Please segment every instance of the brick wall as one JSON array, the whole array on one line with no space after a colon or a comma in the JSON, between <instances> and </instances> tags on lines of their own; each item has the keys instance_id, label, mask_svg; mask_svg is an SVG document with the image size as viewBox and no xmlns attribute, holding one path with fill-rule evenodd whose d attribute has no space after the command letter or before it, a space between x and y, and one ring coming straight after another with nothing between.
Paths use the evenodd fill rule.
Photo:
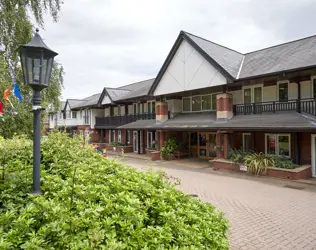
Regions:
<instances>
[{"instance_id":1,"label":"brick wall","mask_svg":"<svg viewBox=\"0 0 316 250\"><path fill-rule=\"evenodd\" d=\"M301 160L301 164L311 164L311 157L312 159L311 152L311 133L300 133L300 146Z\"/></svg>"}]
</instances>

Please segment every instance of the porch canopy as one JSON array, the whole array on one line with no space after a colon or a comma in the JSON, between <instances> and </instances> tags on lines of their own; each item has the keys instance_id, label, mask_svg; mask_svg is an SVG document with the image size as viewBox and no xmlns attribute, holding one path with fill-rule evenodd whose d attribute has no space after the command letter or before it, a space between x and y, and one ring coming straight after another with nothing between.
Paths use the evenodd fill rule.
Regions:
<instances>
[{"instance_id":1,"label":"porch canopy","mask_svg":"<svg viewBox=\"0 0 316 250\"><path fill-rule=\"evenodd\" d=\"M156 120L152 119L150 120L138 120L134 122L123 125L118 127L117 129L149 129L154 128L154 127L156 124Z\"/></svg>"},{"instance_id":2,"label":"porch canopy","mask_svg":"<svg viewBox=\"0 0 316 250\"><path fill-rule=\"evenodd\" d=\"M285 130L300 130L298 131L307 130L316 130L316 119L306 114L294 112L279 112L281 113L267 114L243 115L235 116L226 121L217 121L215 113L200 113L180 114L162 123L155 123L146 127L149 128L164 130L194 130L198 131L209 130L215 130L220 129L245 131L249 130L276 130L280 129ZM141 129L141 126L137 127Z\"/></svg>"}]
</instances>

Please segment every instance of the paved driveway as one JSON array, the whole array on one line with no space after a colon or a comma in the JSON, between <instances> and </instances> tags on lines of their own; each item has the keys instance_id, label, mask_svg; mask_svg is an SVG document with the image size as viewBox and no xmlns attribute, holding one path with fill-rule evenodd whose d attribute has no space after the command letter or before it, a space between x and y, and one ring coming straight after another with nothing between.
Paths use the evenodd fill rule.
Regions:
<instances>
[{"instance_id":1,"label":"paved driveway","mask_svg":"<svg viewBox=\"0 0 316 250\"><path fill-rule=\"evenodd\" d=\"M250 177L244 178L239 175L217 173L200 165L199 167L185 162L160 162L155 165L144 160L131 158L125 158L124 163L141 170L148 168L149 164L155 168L161 168L170 175L181 178L180 189L189 194L198 194L201 200L209 202L224 211L230 223L231 228L230 237L231 250L240 249L250 250L255 249L267 249L271 250L284 249L293 249L297 250L306 249L316 249L316 193L315 187L302 185L287 181L282 181ZM297 188L304 188L303 190L293 189L294 185ZM290 185L291 187L284 187L284 185Z\"/></svg>"}]
</instances>

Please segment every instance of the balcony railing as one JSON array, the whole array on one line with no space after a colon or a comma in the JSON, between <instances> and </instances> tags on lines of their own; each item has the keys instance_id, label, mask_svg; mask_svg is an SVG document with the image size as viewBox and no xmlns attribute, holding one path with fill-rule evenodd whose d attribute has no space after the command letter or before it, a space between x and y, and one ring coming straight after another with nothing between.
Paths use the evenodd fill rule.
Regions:
<instances>
[{"instance_id":1,"label":"balcony railing","mask_svg":"<svg viewBox=\"0 0 316 250\"><path fill-rule=\"evenodd\" d=\"M147 120L156 119L156 114L154 113L144 113L140 114L133 114L118 116L100 117L96 117L96 126L118 126L133 122L134 122L137 120Z\"/></svg>"},{"instance_id":2,"label":"balcony railing","mask_svg":"<svg viewBox=\"0 0 316 250\"><path fill-rule=\"evenodd\" d=\"M292 111L303 112L311 115L316 116L316 100L314 99L299 99L301 100L295 99L297 100L290 100L283 102L277 101L246 104L241 104L233 105L233 111L234 115L236 115L245 114L243 115L252 114L273 113L283 111Z\"/></svg>"}]
</instances>

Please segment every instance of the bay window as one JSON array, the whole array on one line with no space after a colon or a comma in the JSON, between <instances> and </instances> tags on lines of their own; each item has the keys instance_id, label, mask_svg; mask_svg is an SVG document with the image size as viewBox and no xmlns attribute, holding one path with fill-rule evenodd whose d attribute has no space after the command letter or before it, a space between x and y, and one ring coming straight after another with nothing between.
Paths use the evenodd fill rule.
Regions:
<instances>
[{"instance_id":1,"label":"bay window","mask_svg":"<svg viewBox=\"0 0 316 250\"><path fill-rule=\"evenodd\" d=\"M290 148L291 141L290 134L265 134L265 153L270 155L274 155L281 156L290 157L291 153L291 146Z\"/></svg>"}]
</instances>

